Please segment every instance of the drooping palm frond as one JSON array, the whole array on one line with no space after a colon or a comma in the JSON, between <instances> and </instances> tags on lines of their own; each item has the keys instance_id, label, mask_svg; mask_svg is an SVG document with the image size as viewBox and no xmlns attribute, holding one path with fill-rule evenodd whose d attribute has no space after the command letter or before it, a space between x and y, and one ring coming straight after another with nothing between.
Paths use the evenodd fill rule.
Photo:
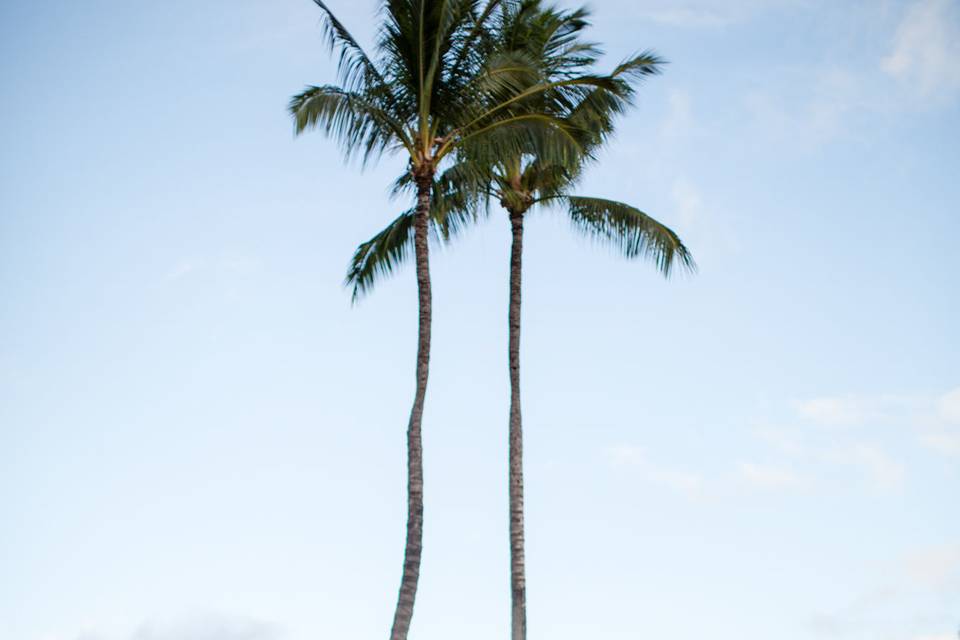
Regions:
<instances>
[{"instance_id":1,"label":"drooping palm frond","mask_svg":"<svg viewBox=\"0 0 960 640\"><path fill-rule=\"evenodd\" d=\"M352 300L355 304L382 280L392 275L413 257L415 210L411 209L404 212L373 237L359 246L352 257L344 284L352 290ZM442 245L449 243L464 232L484 212L481 191L461 188L465 183L476 178L468 175L469 168L461 163L449 168L434 181L430 218L430 228L433 241ZM413 189L408 173L396 181L395 188L401 192Z\"/></svg>"},{"instance_id":2,"label":"drooping palm frond","mask_svg":"<svg viewBox=\"0 0 960 640\"><path fill-rule=\"evenodd\" d=\"M415 210L411 209L404 212L383 230L357 248L352 258L344 284L352 289L352 300L355 304L381 279L390 275L401 265L408 260L413 250L414 236Z\"/></svg>"},{"instance_id":3,"label":"drooping palm frond","mask_svg":"<svg viewBox=\"0 0 960 640\"><path fill-rule=\"evenodd\" d=\"M595 89L584 96L582 100L571 109L568 116L572 131L578 136L585 151L585 159L591 159L595 151L609 140L615 128L615 120L634 104L637 83L651 76L660 74L665 61L652 51L645 51L620 63L609 76L614 86Z\"/></svg>"},{"instance_id":4,"label":"drooping palm frond","mask_svg":"<svg viewBox=\"0 0 960 640\"><path fill-rule=\"evenodd\" d=\"M662 73L662 67L667 64L666 60L653 51L648 49L622 61L614 70L611 74L614 77L624 77L637 79L641 79Z\"/></svg>"},{"instance_id":5,"label":"drooping palm frond","mask_svg":"<svg viewBox=\"0 0 960 640\"><path fill-rule=\"evenodd\" d=\"M312 0L321 9L323 34L330 51L337 54L340 81L346 91L363 91L369 89L382 89L385 81L380 71L361 46L348 30L322 0Z\"/></svg>"},{"instance_id":6,"label":"drooping palm frond","mask_svg":"<svg viewBox=\"0 0 960 640\"><path fill-rule=\"evenodd\" d=\"M291 99L289 110L294 117L296 133L300 133L310 128L318 128L339 142L347 158L361 152L365 161L395 146L412 150L414 145L401 122L365 95L347 91L338 86L309 86Z\"/></svg>"},{"instance_id":7,"label":"drooping palm frond","mask_svg":"<svg viewBox=\"0 0 960 640\"><path fill-rule=\"evenodd\" d=\"M625 257L632 259L645 259L653 262L664 276L668 277L676 266L693 273L697 268L691 254L675 232L642 211L624 203L605 199L573 196L563 198L568 205L568 212L575 228L587 236L613 246Z\"/></svg>"}]
</instances>

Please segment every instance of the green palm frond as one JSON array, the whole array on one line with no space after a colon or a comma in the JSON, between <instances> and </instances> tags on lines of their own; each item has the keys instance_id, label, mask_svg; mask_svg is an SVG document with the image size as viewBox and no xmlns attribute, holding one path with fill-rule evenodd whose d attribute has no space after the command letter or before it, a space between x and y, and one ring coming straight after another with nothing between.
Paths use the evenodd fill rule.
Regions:
<instances>
[{"instance_id":1,"label":"green palm frond","mask_svg":"<svg viewBox=\"0 0 960 640\"><path fill-rule=\"evenodd\" d=\"M510 0L489 0L482 10L478 12L474 10L471 14L469 28L465 33L451 67L455 75L460 74L463 69L470 66L466 64L468 57L474 56L482 58L490 51L489 23L495 11L510 3Z\"/></svg>"},{"instance_id":2,"label":"green palm frond","mask_svg":"<svg viewBox=\"0 0 960 640\"><path fill-rule=\"evenodd\" d=\"M402 122L397 121L391 114L373 102L365 95L346 91L338 86L310 86L290 100L289 111L294 116L296 133L300 133L309 128L319 128L340 143L347 157L362 151L365 160L390 148L395 145L413 149L413 142L406 133Z\"/></svg>"},{"instance_id":3,"label":"green palm frond","mask_svg":"<svg viewBox=\"0 0 960 640\"><path fill-rule=\"evenodd\" d=\"M651 50L645 50L638 54L621 62L614 70L611 75L614 77L620 77L624 76L630 78L641 79L662 73L662 67L667 64L667 61Z\"/></svg>"},{"instance_id":4,"label":"green palm frond","mask_svg":"<svg viewBox=\"0 0 960 640\"><path fill-rule=\"evenodd\" d=\"M415 209L408 209L372 238L359 246L352 257L344 285L352 288L352 299L355 304L382 280L392 275L413 256ZM483 201L487 197L482 189L464 189L463 185L479 177L469 174L470 167L457 163L435 179L431 203L430 226L433 241L442 245L447 244L463 233L470 225L475 224L484 212ZM400 192L411 189L411 180L407 174L395 181L395 188Z\"/></svg>"},{"instance_id":5,"label":"green palm frond","mask_svg":"<svg viewBox=\"0 0 960 640\"><path fill-rule=\"evenodd\" d=\"M338 73L342 84L349 91L361 91L366 88L381 87L386 84L379 70L361 46L322 0L312 0L322 11L322 26L326 42L331 52L337 52L338 62Z\"/></svg>"},{"instance_id":6,"label":"green palm frond","mask_svg":"<svg viewBox=\"0 0 960 640\"><path fill-rule=\"evenodd\" d=\"M393 221L383 230L357 248L352 258L345 281L345 285L352 288L352 299L355 303L373 288L378 281L393 274L395 270L409 259L413 251L415 211L411 209L406 211Z\"/></svg>"},{"instance_id":7,"label":"green palm frond","mask_svg":"<svg viewBox=\"0 0 960 640\"><path fill-rule=\"evenodd\" d=\"M690 272L696 271L696 265L691 254L674 231L638 209L623 203L604 199L573 196L567 196L566 200L570 217L576 229L590 237L613 246L626 257L632 259L644 259L652 261L663 275L668 277L676 266Z\"/></svg>"}]
</instances>

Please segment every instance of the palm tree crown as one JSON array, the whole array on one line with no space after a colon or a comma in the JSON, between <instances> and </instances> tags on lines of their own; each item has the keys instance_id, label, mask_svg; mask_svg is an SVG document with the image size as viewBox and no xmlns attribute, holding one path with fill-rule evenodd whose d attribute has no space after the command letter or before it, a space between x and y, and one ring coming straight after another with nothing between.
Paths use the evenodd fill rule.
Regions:
<instances>
[{"instance_id":1,"label":"palm tree crown","mask_svg":"<svg viewBox=\"0 0 960 640\"><path fill-rule=\"evenodd\" d=\"M569 124L548 113L525 107L524 101L546 93L576 97L588 88L605 86L606 78L582 75L543 82L524 56L496 50L492 34L505 14L528 2L491 0L384 0L381 12L384 18L376 43L377 59L372 59L321 0L313 0L322 10L327 41L338 57L339 85L310 86L292 98L290 108L298 134L315 126L337 140L348 157L360 153L365 162L386 152L403 151L409 156L413 177L436 170L443 160L474 140L473 151L488 156L528 148L534 136L542 140L545 129L555 133L556 149L569 149L576 144L568 132Z\"/></svg>"},{"instance_id":2,"label":"palm tree crown","mask_svg":"<svg viewBox=\"0 0 960 640\"><path fill-rule=\"evenodd\" d=\"M596 44L580 40L589 15L585 9L566 11L545 8L540 0L506 3L484 43L489 55L521 64L525 73L513 77L511 110L541 115L558 141L528 134L504 145L502 141L510 135L498 136L494 145L464 145L452 166L437 174L433 188L432 217L435 238L445 242L488 214L491 199L510 211L522 214L535 207L564 206L576 230L614 245L628 258L649 258L667 276L677 263L688 269L696 269L691 255L675 233L640 210L616 201L575 196L571 192L598 151L613 133L616 117L632 105L638 80L659 73L664 60L647 50L622 62L608 75L595 75L592 70L602 54ZM408 209L356 250L346 278L355 300L371 290L380 279L390 275L409 258L413 242L414 209ZM403 175L395 186L395 193L406 192L415 182L411 175Z\"/></svg>"}]
</instances>

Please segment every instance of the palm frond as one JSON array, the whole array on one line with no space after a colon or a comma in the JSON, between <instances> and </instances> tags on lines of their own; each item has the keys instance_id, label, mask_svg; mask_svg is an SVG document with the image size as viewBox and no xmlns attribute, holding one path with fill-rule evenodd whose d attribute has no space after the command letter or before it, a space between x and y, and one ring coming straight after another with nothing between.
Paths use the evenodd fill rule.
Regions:
<instances>
[{"instance_id":1,"label":"palm frond","mask_svg":"<svg viewBox=\"0 0 960 640\"><path fill-rule=\"evenodd\" d=\"M566 200L570 217L576 229L590 237L613 246L626 257L632 259L644 259L652 261L663 275L669 277L676 265L689 272L696 272L696 265L691 254L675 232L645 213L627 204L605 199L574 196L567 196Z\"/></svg>"},{"instance_id":2,"label":"palm frond","mask_svg":"<svg viewBox=\"0 0 960 640\"><path fill-rule=\"evenodd\" d=\"M451 66L451 70L454 75L460 74L471 53L481 52L484 48L477 46L479 40L485 37L488 29L488 22L496 10L504 4L504 0L489 0L482 11L478 14L472 16L470 24Z\"/></svg>"},{"instance_id":3,"label":"palm frond","mask_svg":"<svg viewBox=\"0 0 960 640\"><path fill-rule=\"evenodd\" d=\"M382 279L391 275L395 270L409 259L413 251L415 210L411 209L401 214L383 230L357 248L352 258L345 281L345 286L352 287L352 300L355 304Z\"/></svg>"},{"instance_id":4,"label":"palm frond","mask_svg":"<svg viewBox=\"0 0 960 640\"><path fill-rule=\"evenodd\" d=\"M378 86L383 86L385 82L379 70L358 42L322 0L312 0L322 11L322 26L326 42L331 52L338 51L338 73L342 84L349 91L360 91Z\"/></svg>"},{"instance_id":5,"label":"palm frond","mask_svg":"<svg viewBox=\"0 0 960 640\"><path fill-rule=\"evenodd\" d=\"M662 73L662 68L668 62L652 50L646 50L621 62L614 70L611 75L614 77L627 76L636 79L641 79Z\"/></svg>"},{"instance_id":6,"label":"palm frond","mask_svg":"<svg viewBox=\"0 0 960 640\"><path fill-rule=\"evenodd\" d=\"M354 303L372 290L378 282L391 275L413 256L415 209L411 208L403 213L372 238L358 247L352 258L344 284L352 288L352 298ZM481 188L471 188L466 186L483 178L471 173L471 168L462 163L450 167L436 178L432 191L430 221L431 239L441 245L449 243L478 221L486 194ZM408 172L394 183L398 192L405 191L410 180Z\"/></svg>"},{"instance_id":7,"label":"palm frond","mask_svg":"<svg viewBox=\"0 0 960 640\"><path fill-rule=\"evenodd\" d=\"M363 154L364 160L381 153L395 144L411 149L414 145L406 134L403 124L395 119L390 113L375 104L366 96L329 85L308 87L291 99L289 110L295 121L295 130L298 134L310 128L319 128L340 143L348 157L359 152Z\"/></svg>"}]
</instances>

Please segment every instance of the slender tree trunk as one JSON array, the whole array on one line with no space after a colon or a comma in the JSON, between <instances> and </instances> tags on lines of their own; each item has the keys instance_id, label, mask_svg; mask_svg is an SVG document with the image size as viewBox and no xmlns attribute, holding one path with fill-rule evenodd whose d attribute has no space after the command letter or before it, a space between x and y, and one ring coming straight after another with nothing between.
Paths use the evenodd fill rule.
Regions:
<instances>
[{"instance_id":1,"label":"slender tree trunk","mask_svg":"<svg viewBox=\"0 0 960 640\"><path fill-rule=\"evenodd\" d=\"M429 267L429 254L428 233L433 175L417 176L418 198L415 222L415 254L419 299L419 332L416 374L416 391L407 434L408 460L408 512L404 566L398 601L391 633L391 640L406 640L413 614L421 561L423 517L423 474L421 428L428 377L431 333L432 300Z\"/></svg>"},{"instance_id":2,"label":"slender tree trunk","mask_svg":"<svg viewBox=\"0 0 960 640\"><path fill-rule=\"evenodd\" d=\"M509 324L509 361L511 393L509 436L509 486L511 565L512 621L512 640L526 640L526 597L524 519L523 443L520 396L520 357L523 226L523 213L511 213L512 245L510 280Z\"/></svg>"}]
</instances>

